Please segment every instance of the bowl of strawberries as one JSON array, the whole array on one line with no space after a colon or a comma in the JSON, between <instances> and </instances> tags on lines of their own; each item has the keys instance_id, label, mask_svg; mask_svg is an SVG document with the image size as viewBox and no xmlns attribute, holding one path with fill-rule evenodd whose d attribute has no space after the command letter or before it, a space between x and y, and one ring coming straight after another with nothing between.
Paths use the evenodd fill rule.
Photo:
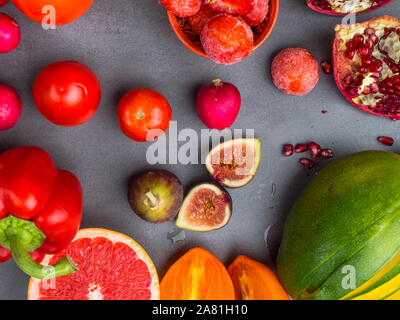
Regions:
<instances>
[{"instance_id":1,"label":"bowl of strawberries","mask_svg":"<svg viewBox=\"0 0 400 320\"><path fill-rule=\"evenodd\" d=\"M169 21L175 33L182 43L192 51L201 56L212 60L219 64L228 65L241 61L250 55L266 41L276 24L279 8L279 0L159 0L168 10Z\"/></svg>"}]
</instances>

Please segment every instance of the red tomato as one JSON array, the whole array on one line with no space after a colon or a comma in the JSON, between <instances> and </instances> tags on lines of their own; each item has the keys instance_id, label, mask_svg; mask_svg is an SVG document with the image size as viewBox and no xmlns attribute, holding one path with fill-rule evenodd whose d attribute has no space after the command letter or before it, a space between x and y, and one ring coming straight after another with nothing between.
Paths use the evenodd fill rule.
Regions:
<instances>
[{"instance_id":1,"label":"red tomato","mask_svg":"<svg viewBox=\"0 0 400 320\"><path fill-rule=\"evenodd\" d=\"M151 89L145 88L138 88L128 92L123 96L118 105L118 119L120 127L126 136L136 141L142 142L154 140L163 134L168 130L170 122L172 118L172 110L166 98L159 93Z\"/></svg>"},{"instance_id":2,"label":"red tomato","mask_svg":"<svg viewBox=\"0 0 400 320\"><path fill-rule=\"evenodd\" d=\"M44 7L50 5L54 7L56 15L56 25L62 25L67 24L77 19L86 13L86 12L92 4L94 0L11 0L17 8L27 16L36 22L41 23L48 13Z\"/></svg>"},{"instance_id":3,"label":"red tomato","mask_svg":"<svg viewBox=\"0 0 400 320\"><path fill-rule=\"evenodd\" d=\"M52 64L42 70L35 81L33 89L33 97L36 105L43 116L53 123L64 126L76 126L84 123L90 119L95 113L98 108L101 97L101 89L99 81L95 74L85 65L81 63L73 61L64 61Z\"/></svg>"}]
</instances>

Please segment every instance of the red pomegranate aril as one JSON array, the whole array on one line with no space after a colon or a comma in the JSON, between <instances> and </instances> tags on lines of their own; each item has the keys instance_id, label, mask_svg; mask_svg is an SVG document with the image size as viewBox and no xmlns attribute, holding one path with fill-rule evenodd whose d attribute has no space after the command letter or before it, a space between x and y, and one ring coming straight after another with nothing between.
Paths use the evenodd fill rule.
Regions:
<instances>
[{"instance_id":1,"label":"red pomegranate aril","mask_svg":"<svg viewBox=\"0 0 400 320\"><path fill-rule=\"evenodd\" d=\"M308 150L308 148L306 144L300 143L301 144L297 144L295 148L295 152L298 153L302 153Z\"/></svg>"},{"instance_id":2,"label":"red pomegranate aril","mask_svg":"<svg viewBox=\"0 0 400 320\"><path fill-rule=\"evenodd\" d=\"M378 141L383 144L388 146L392 146L394 143L394 139L390 137L384 136L380 136L379 138L378 136Z\"/></svg>"},{"instance_id":3,"label":"red pomegranate aril","mask_svg":"<svg viewBox=\"0 0 400 320\"><path fill-rule=\"evenodd\" d=\"M333 69L331 64L329 62L325 61L323 61L322 63L321 61L321 66L324 73L327 74L331 74L333 73Z\"/></svg>"},{"instance_id":4,"label":"red pomegranate aril","mask_svg":"<svg viewBox=\"0 0 400 320\"><path fill-rule=\"evenodd\" d=\"M367 56L371 54L371 50L366 46L363 46L359 48L358 51L361 56Z\"/></svg>"},{"instance_id":5,"label":"red pomegranate aril","mask_svg":"<svg viewBox=\"0 0 400 320\"><path fill-rule=\"evenodd\" d=\"M327 158L328 159L332 158L334 154L332 150L330 149L322 149L321 151L321 155L323 158Z\"/></svg>"},{"instance_id":6,"label":"red pomegranate aril","mask_svg":"<svg viewBox=\"0 0 400 320\"><path fill-rule=\"evenodd\" d=\"M294 152L294 146L291 144L285 144L283 148L283 155L287 157L292 156Z\"/></svg>"},{"instance_id":7,"label":"red pomegranate aril","mask_svg":"<svg viewBox=\"0 0 400 320\"><path fill-rule=\"evenodd\" d=\"M359 67L357 71L362 74L364 74L368 73L368 68L367 68L363 66L362 66L360 67Z\"/></svg>"},{"instance_id":8,"label":"red pomegranate aril","mask_svg":"<svg viewBox=\"0 0 400 320\"><path fill-rule=\"evenodd\" d=\"M355 50L353 49L348 49L346 52L346 57L350 60L352 60L354 58L355 54Z\"/></svg>"},{"instance_id":9,"label":"red pomegranate aril","mask_svg":"<svg viewBox=\"0 0 400 320\"><path fill-rule=\"evenodd\" d=\"M398 65L394 64L392 64L391 67L390 67L393 73L398 73L400 71L400 67Z\"/></svg>"},{"instance_id":10,"label":"red pomegranate aril","mask_svg":"<svg viewBox=\"0 0 400 320\"><path fill-rule=\"evenodd\" d=\"M302 165L310 169L314 167L315 166L315 162L313 160L306 158L301 158L299 161L301 165Z\"/></svg>"},{"instance_id":11,"label":"red pomegranate aril","mask_svg":"<svg viewBox=\"0 0 400 320\"><path fill-rule=\"evenodd\" d=\"M365 41L365 45L371 50L374 48L375 44L371 39L368 39Z\"/></svg>"},{"instance_id":12,"label":"red pomegranate aril","mask_svg":"<svg viewBox=\"0 0 400 320\"><path fill-rule=\"evenodd\" d=\"M356 49L360 48L364 43L364 36L360 34L358 34L354 36L353 40L353 44Z\"/></svg>"},{"instance_id":13,"label":"red pomegranate aril","mask_svg":"<svg viewBox=\"0 0 400 320\"><path fill-rule=\"evenodd\" d=\"M363 91L363 94L367 95L371 93L371 91L370 87L365 87Z\"/></svg>"},{"instance_id":14,"label":"red pomegranate aril","mask_svg":"<svg viewBox=\"0 0 400 320\"><path fill-rule=\"evenodd\" d=\"M319 157L321 152L321 146L314 142L310 142L309 144L308 142L308 149L310 152L312 157L315 158Z\"/></svg>"},{"instance_id":15,"label":"red pomegranate aril","mask_svg":"<svg viewBox=\"0 0 400 320\"><path fill-rule=\"evenodd\" d=\"M364 34L371 36L371 35L375 35L375 29L370 27L369 27L364 30Z\"/></svg>"},{"instance_id":16,"label":"red pomegranate aril","mask_svg":"<svg viewBox=\"0 0 400 320\"><path fill-rule=\"evenodd\" d=\"M359 93L358 95L358 89L354 87L346 87L346 93L347 93L349 97L353 98L358 97Z\"/></svg>"},{"instance_id":17,"label":"red pomegranate aril","mask_svg":"<svg viewBox=\"0 0 400 320\"><path fill-rule=\"evenodd\" d=\"M398 45L400 38L400 20L388 16L384 16L362 23L357 23L353 29L345 25L336 26L336 35L334 47L333 63L336 83L344 95L353 105L362 110L380 116L384 116L393 119L400 119L400 62L398 58ZM359 34L352 30L362 30ZM372 0L377 3L385 0ZM341 3L345 1L335 1Z\"/></svg>"},{"instance_id":18,"label":"red pomegranate aril","mask_svg":"<svg viewBox=\"0 0 400 320\"><path fill-rule=\"evenodd\" d=\"M345 77L344 80L345 84L349 85L352 84L352 77L353 76L349 75Z\"/></svg>"},{"instance_id":19,"label":"red pomegranate aril","mask_svg":"<svg viewBox=\"0 0 400 320\"><path fill-rule=\"evenodd\" d=\"M377 83L374 83L370 85L370 88L373 93L375 93L379 92L379 87Z\"/></svg>"},{"instance_id":20,"label":"red pomegranate aril","mask_svg":"<svg viewBox=\"0 0 400 320\"><path fill-rule=\"evenodd\" d=\"M379 41L379 37L375 35L371 35L369 38L374 44L375 46Z\"/></svg>"},{"instance_id":21,"label":"red pomegranate aril","mask_svg":"<svg viewBox=\"0 0 400 320\"><path fill-rule=\"evenodd\" d=\"M383 66L381 61L379 60L375 60L371 62L372 63L368 65L368 70L373 73L375 72L379 72L378 73L382 71L383 70Z\"/></svg>"}]
</instances>

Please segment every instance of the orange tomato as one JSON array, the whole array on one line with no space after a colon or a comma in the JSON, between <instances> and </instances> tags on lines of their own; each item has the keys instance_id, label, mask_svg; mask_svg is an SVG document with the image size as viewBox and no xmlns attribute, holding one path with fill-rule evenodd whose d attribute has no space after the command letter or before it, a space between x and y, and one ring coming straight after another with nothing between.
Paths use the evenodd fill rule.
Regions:
<instances>
[{"instance_id":1,"label":"orange tomato","mask_svg":"<svg viewBox=\"0 0 400 320\"><path fill-rule=\"evenodd\" d=\"M226 269L222 263L218 259L205 249L199 248L194 248L181 257L178 261L173 264L163 279L160 286L160 292L161 300L234 300L235 297L232 282Z\"/></svg>"},{"instance_id":2,"label":"orange tomato","mask_svg":"<svg viewBox=\"0 0 400 320\"><path fill-rule=\"evenodd\" d=\"M281 285L278 279L272 271L264 265L254 260L250 259L245 256L240 256L228 267L228 271L231 277L234 287L236 300L291 300Z\"/></svg>"},{"instance_id":3,"label":"orange tomato","mask_svg":"<svg viewBox=\"0 0 400 320\"><path fill-rule=\"evenodd\" d=\"M119 102L117 114L120 127L124 134L128 137L136 141L143 142L154 140L163 134L168 130L170 122L172 118L172 110L166 98L156 91L146 88L137 88L126 93Z\"/></svg>"},{"instance_id":4,"label":"orange tomato","mask_svg":"<svg viewBox=\"0 0 400 320\"><path fill-rule=\"evenodd\" d=\"M62 25L67 24L77 19L86 13L86 12L92 4L94 0L11 0L18 9L26 15L26 16L39 23L42 23L43 19L47 16L48 12L46 10L45 6L53 6L55 10L56 16L56 25Z\"/></svg>"}]
</instances>

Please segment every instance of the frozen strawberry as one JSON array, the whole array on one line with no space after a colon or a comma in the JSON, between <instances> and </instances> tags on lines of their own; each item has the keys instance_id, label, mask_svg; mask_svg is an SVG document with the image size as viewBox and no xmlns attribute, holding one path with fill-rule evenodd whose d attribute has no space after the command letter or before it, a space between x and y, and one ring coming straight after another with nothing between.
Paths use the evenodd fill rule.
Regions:
<instances>
[{"instance_id":1,"label":"frozen strawberry","mask_svg":"<svg viewBox=\"0 0 400 320\"><path fill-rule=\"evenodd\" d=\"M248 14L252 8L252 4L253 0L205 0L205 2L211 5L213 9L214 9L220 12L223 12L235 15L240 15L242 16Z\"/></svg>"},{"instance_id":2,"label":"frozen strawberry","mask_svg":"<svg viewBox=\"0 0 400 320\"><path fill-rule=\"evenodd\" d=\"M269 0L253 0L252 7L249 13L243 17L247 23L251 26L256 26L261 24L266 18L268 14L269 9L269 5L268 4Z\"/></svg>"},{"instance_id":3,"label":"frozen strawberry","mask_svg":"<svg viewBox=\"0 0 400 320\"><path fill-rule=\"evenodd\" d=\"M181 17L187 17L191 16L195 14L199 11L202 4L202 0L160 0L160 3L168 10L175 14L176 16Z\"/></svg>"},{"instance_id":4,"label":"frozen strawberry","mask_svg":"<svg viewBox=\"0 0 400 320\"><path fill-rule=\"evenodd\" d=\"M211 8L212 7L206 4L201 7L201 8L199 12L192 16L187 18L188 21L192 29L196 34L200 35L202 30L204 26L210 18L211 18L218 14L215 10Z\"/></svg>"},{"instance_id":5,"label":"frozen strawberry","mask_svg":"<svg viewBox=\"0 0 400 320\"><path fill-rule=\"evenodd\" d=\"M242 60L252 53L254 42L254 36L252 30L242 18L226 14L219 14L208 21L204 27L201 34L201 42L205 51L209 58L220 64L233 64Z\"/></svg>"},{"instance_id":6,"label":"frozen strawberry","mask_svg":"<svg viewBox=\"0 0 400 320\"><path fill-rule=\"evenodd\" d=\"M319 68L318 63L311 53L302 48L289 48L280 52L274 59L272 65L272 75L273 81L277 88L288 94L297 95L305 95L313 89L319 80Z\"/></svg>"}]
</instances>

